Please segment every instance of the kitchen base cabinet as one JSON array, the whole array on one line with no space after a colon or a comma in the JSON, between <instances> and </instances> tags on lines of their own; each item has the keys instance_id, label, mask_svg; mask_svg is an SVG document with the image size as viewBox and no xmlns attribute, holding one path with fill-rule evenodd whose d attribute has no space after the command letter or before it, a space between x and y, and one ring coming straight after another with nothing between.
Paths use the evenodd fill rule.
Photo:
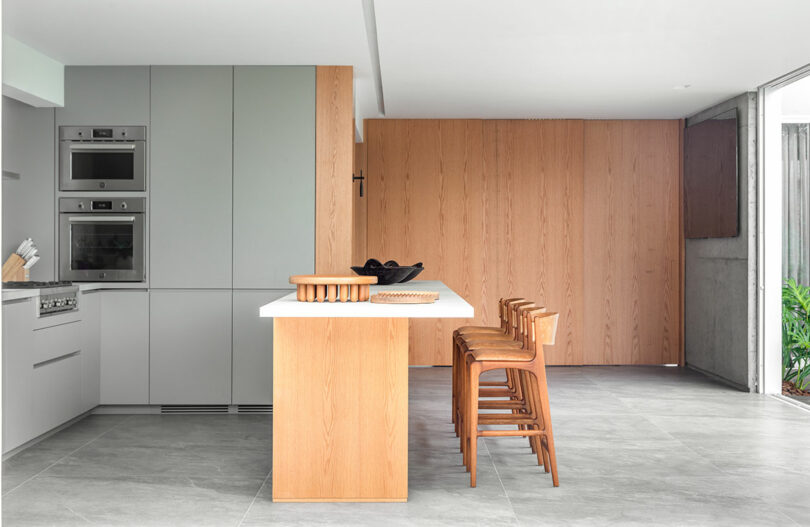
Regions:
<instances>
[{"instance_id":1,"label":"kitchen base cabinet","mask_svg":"<svg viewBox=\"0 0 810 527\"><path fill-rule=\"evenodd\" d=\"M31 390L32 404L32 416L34 423L33 437L35 437L48 431L83 413L82 388L82 360L81 351L76 351L71 353L33 365ZM48 328L40 331L48 331L53 328Z\"/></svg>"},{"instance_id":2,"label":"kitchen base cabinet","mask_svg":"<svg viewBox=\"0 0 810 527\"><path fill-rule=\"evenodd\" d=\"M232 292L228 290L151 290L150 298L150 404L173 405L213 405L230 404L231 396Z\"/></svg>"},{"instance_id":3,"label":"kitchen base cabinet","mask_svg":"<svg viewBox=\"0 0 810 527\"><path fill-rule=\"evenodd\" d=\"M100 403L106 405L143 405L149 403L149 294L146 290L126 291L105 291L101 293L100 372Z\"/></svg>"},{"instance_id":4,"label":"kitchen base cabinet","mask_svg":"<svg viewBox=\"0 0 810 527\"><path fill-rule=\"evenodd\" d=\"M101 373L100 369L101 359L100 353L101 349L101 302L102 294L99 290L80 294L79 307L81 314L81 332L82 336L81 349L82 377L82 406L84 412L100 405L100 381Z\"/></svg>"},{"instance_id":5,"label":"kitchen base cabinet","mask_svg":"<svg viewBox=\"0 0 810 527\"><path fill-rule=\"evenodd\" d=\"M273 357L272 353L273 325L271 320L259 317L259 307L292 292L288 290L233 290L233 379L232 404L255 405L271 405L273 400L272 383L272 375Z\"/></svg>"},{"instance_id":6,"label":"kitchen base cabinet","mask_svg":"<svg viewBox=\"0 0 810 527\"><path fill-rule=\"evenodd\" d=\"M33 373L31 355L32 324L35 316L34 300L30 299L4 302L2 306L3 314L2 341L2 422L3 453L10 451L34 437L33 409L31 391Z\"/></svg>"}]
</instances>

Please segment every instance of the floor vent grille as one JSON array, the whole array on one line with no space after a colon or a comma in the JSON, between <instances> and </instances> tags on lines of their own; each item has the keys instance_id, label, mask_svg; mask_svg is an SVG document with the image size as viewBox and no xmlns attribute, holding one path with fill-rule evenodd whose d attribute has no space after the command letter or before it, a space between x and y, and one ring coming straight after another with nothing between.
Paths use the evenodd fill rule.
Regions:
<instances>
[{"instance_id":1,"label":"floor vent grille","mask_svg":"<svg viewBox=\"0 0 810 527\"><path fill-rule=\"evenodd\" d=\"M226 414L229 412L228 405L162 405L160 414Z\"/></svg>"},{"instance_id":2,"label":"floor vent grille","mask_svg":"<svg viewBox=\"0 0 810 527\"><path fill-rule=\"evenodd\" d=\"M272 414L273 409L273 405L238 405L237 410L238 414Z\"/></svg>"}]
</instances>

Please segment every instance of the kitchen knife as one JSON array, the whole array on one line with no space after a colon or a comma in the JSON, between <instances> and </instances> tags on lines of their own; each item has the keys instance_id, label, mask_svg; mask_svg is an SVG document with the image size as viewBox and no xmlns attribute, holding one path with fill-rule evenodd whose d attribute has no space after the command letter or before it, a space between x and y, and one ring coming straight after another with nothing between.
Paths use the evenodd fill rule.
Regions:
<instances>
[{"instance_id":1,"label":"kitchen knife","mask_svg":"<svg viewBox=\"0 0 810 527\"><path fill-rule=\"evenodd\" d=\"M30 260L25 263L23 267L25 269L31 269L37 262L40 258L39 256L32 256Z\"/></svg>"}]
</instances>

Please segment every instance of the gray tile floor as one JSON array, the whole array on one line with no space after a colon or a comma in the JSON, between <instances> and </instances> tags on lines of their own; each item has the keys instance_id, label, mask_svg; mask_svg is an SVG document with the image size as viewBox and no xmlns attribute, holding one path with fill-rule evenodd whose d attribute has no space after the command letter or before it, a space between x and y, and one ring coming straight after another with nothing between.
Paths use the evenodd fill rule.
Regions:
<instances>
[{"instance_id":1,"label":"gray tile floor","mask_svg":"<svg viewBox=\"0 0 810 527\"><path fill-rule=\"evenodd\" d=\"M270 498L271 420L270 416L91 416L2 463L3 525L213 525L711 525L810 525L810 413L772 398L733 391L694 372L662 367L549 368L552 414L558 453L561 487L552 488L550 476L537 466L525 440L518 438L489 438L481 441L478 488L470 489L448 418L450 372L447 368L412 369L410 379L410 500L404 504L273 504Z\"/></svg>"}]
</instances>

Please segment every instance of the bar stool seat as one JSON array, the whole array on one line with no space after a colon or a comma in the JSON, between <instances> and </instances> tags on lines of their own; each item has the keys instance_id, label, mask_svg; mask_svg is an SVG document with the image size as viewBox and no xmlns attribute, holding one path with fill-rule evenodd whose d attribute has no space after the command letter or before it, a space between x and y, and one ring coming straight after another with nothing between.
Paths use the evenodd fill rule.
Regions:
<instances>
[{"instance_id":1,"label":"bar stool seat","mask_svg":"<svg viewBox=\"0 0 810 527\"><path fill-rule=\"evenodd\" d=\"M526 362L531 361L534 357L534 352L529 350L503 347L502 348L492 346L484 348L471 350L474 360L481 361L521 361Z\"/></svg>"},{"instance_id":2,"label":"bar stool seat","mask_svg":"<svg viewBox=\"0 0 810 527\"><path fill-rule=\"evenodd\" d=\"M502 346L519 348L522 347L522 343L513 339L496 339L485 337L478 337L467 340L461 343L461 347L467 350L485 346Z\"/></svg>"},{"instance_id":3,"label":"bar stool seat","mask_svg":"<svg viewBox=\"0 0 810 527\"><path fill-rule=\"evenodd\" d=\"M469 333L484 333L505 334L505 330L501 327L481 326L463 326L455 330L454 334L459 335L465 335Z\"/></svg>"}]
</instances>

